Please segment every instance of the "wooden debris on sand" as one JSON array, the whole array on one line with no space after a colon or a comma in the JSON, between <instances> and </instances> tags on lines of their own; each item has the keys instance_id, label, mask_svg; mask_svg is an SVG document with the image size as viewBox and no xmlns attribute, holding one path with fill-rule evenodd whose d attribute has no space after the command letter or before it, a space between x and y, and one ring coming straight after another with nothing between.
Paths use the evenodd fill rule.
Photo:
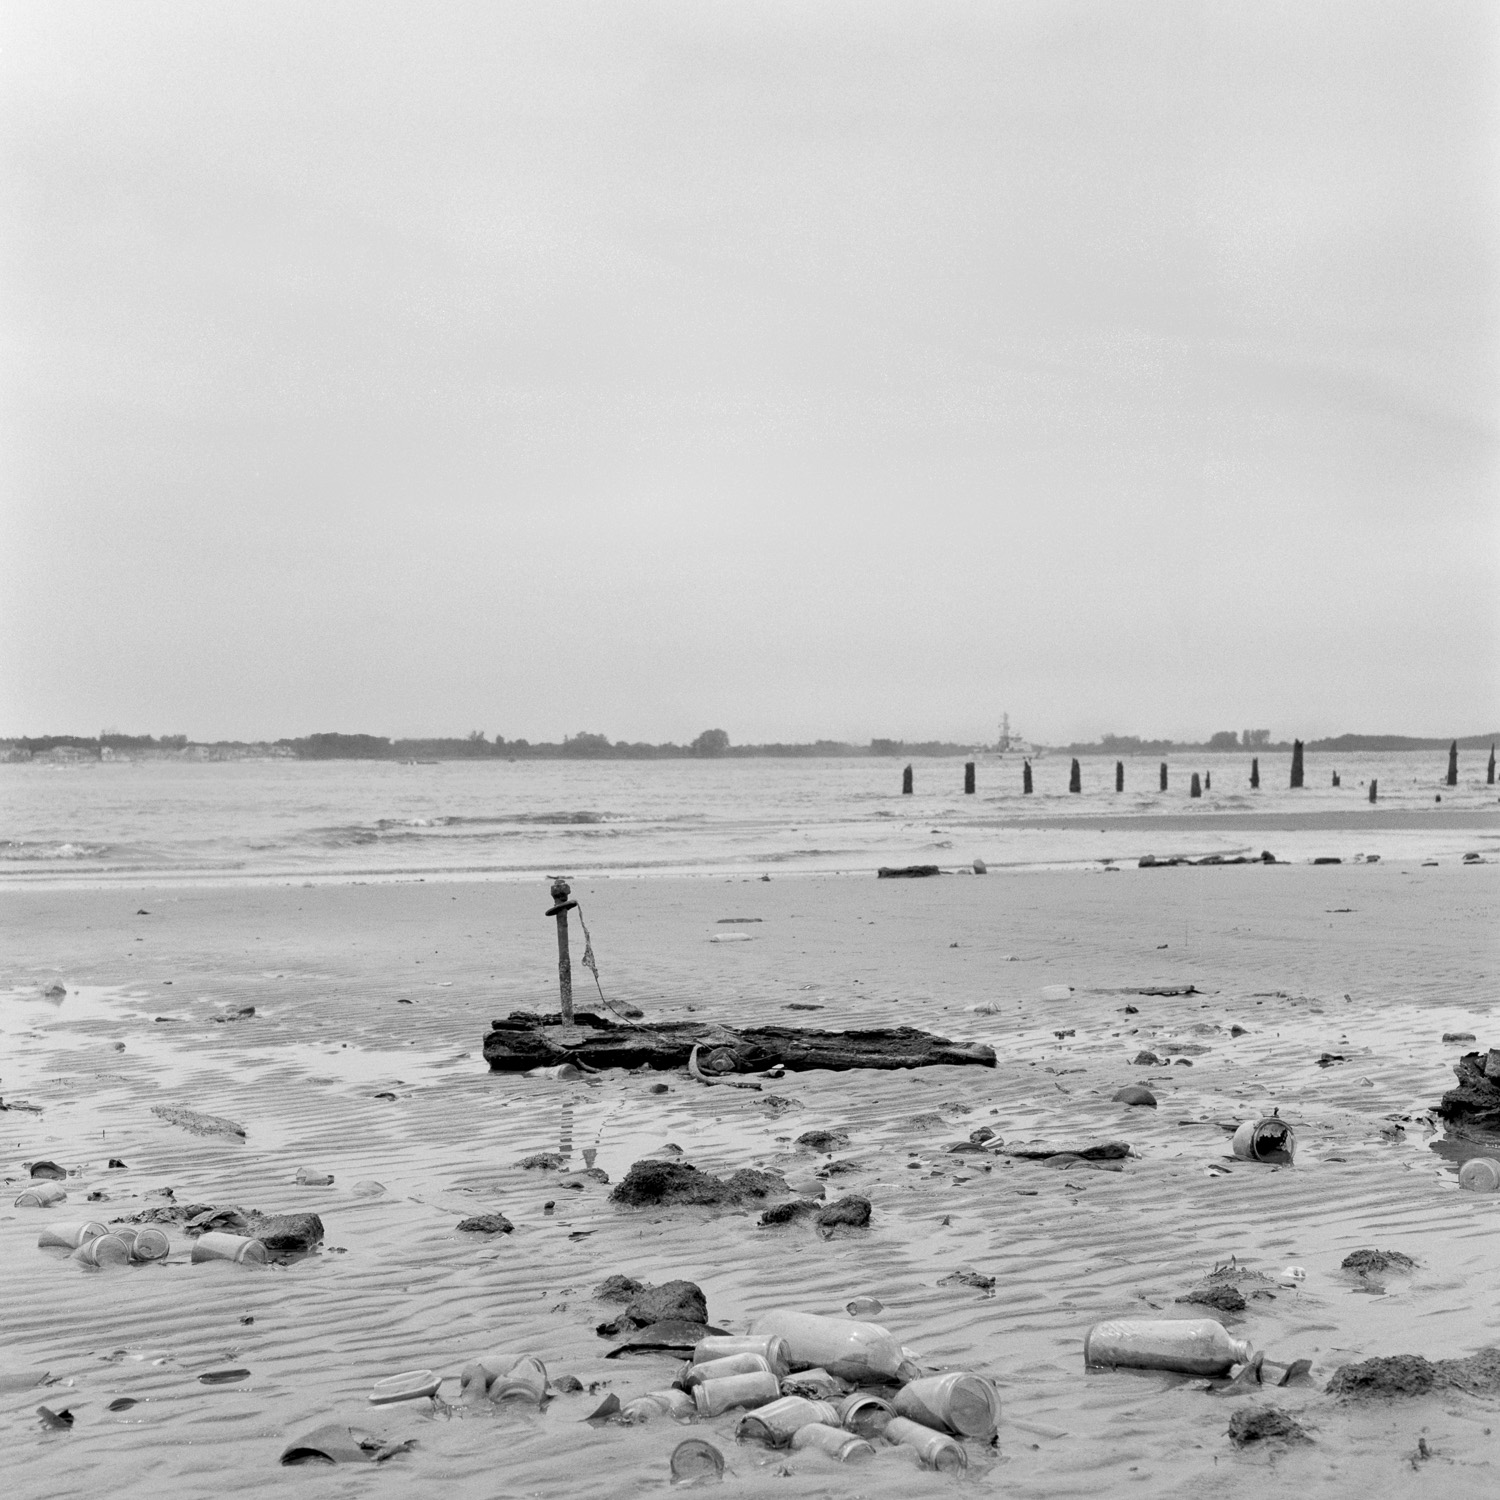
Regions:
<instances>
[{"instance_id":1,"label":"wooden debris on sand","mask_svg":"<svg viewBox=\"0 0 1500 1500\"><path fill-rule=\"evenodd\" d=\"M665 1022L653 1025L627 1025L591 1012L578 1012L573 1026L562 1025L560 1016L519 1011L493 1023L483 1042L483 1054L492 1072L523 1072L538 1066L572 1062L591 1069L648 1067L660 1070L686 1068L695 1047L700 1049L697 1065L708 1075L762 1071L778 1064L792 1071L870 1068L888 1070L937 1065L996 1066L994 1049L984 1044L958 1042L910 1027L834 1032L771 1026L737 1029L702 1021Z\"/></svg>"}]
</instances>

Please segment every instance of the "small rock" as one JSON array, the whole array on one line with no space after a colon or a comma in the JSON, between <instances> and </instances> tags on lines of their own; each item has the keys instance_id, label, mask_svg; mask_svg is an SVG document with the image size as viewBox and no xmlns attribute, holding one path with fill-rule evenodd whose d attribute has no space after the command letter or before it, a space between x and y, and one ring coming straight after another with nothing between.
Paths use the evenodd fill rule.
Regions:
<instances>
[{"instance_id":1,"label":"small rock","mask_svg":"<svg viewBox=\"0 0 1500 1500\"><path fill-rule=\"evenodd\" d=\"M1475 1041L1475 1033L1466 1031L1455 1031L1442 1033L1442 1041L1446 1043L1469 1042Z\"/></svg>"},{"instance_id":2,"label":"small rock","mask_svg":"<svg viewBox=\"0 0 1500 1500\"><path fill-rule=\"evenodd\" d=\"M775 1227L796 1222L812 1214L817 1206L814 1202L800 1198L770 1207L762 1213L758 1222L760 1227Z\"/></svg>"},{"instance_id":3,"label":"small rock","mask_svg":"<svg viewBox=\"0 0 1500 1500\"><path fill-rule=\"evenodd\" d=\"M970 1133L969 1140L976 1144L982 1144L996 1138L996 1132L988 1126L982 1126Z\"/></svg>"},{"instance_id":4,"label":"small rock","mask_svg":"<svg viewBox=\"0 0 1500 1500\"><path fill-rule=\"evenodd\" d=\"M1163 1060L1150 1050L1142 1050L1137 1053L1132 1062L1133 1066L1147 1067L1162 1065Z\"/></svg>"},{"instance_id":5,"label":"small rock","mask_svg":"<svg viewBox=\"0 0 1500 1500\"><path fill-rule=\"evenodd\" d=\"M937 1286L964 1285L987 1291L992 1290L996 1284L996 1277L986 1276L966 1267L950 1273L939 1279Z\"/></svg>"},{"instance_id":6,"label":"small rock","mask_svg":"<svg viewBox=\"0 0 1500 1500\"><path fill-rule=\"evenodd\" d=\"M849 1194L818 1209L815 1216L817 1225L821 1228L829 1228L840 1225L855 1227L866 1227L871 1219L872 1207L869 1200L861 1195Z\"/></svg>"},{"instance_id":7,"label":"small rock","mask_svg":"<svg viewBox=\"0 0 1500 1500\"><path fill-rule=\"evenodd\" d=\"M1158 1107L1157 1097L1146 1087L1139 1085L1131 1085L1122 1088L1112 1096L1112 1102L1124 1103L1129 1106L1137 1106Z\"/></svg>"},{"instance_id":8,"label":"small rock","mask_svg":"<svg viewBox=\"0 0 1500 1500\"><path fill-rule=\"evenodd\" d=\"M592 1296L598 1300L617 1302L627 1302L638 1292L644 1289L645 1284L626 1275L614 1273L593 1288Z\"/></svg>"},{"instance_id":9,"label":"small rock","mask_svg":"<svg viewBox=\"0 0 1500 1500\"><path fill-rule=\"evenodd\" d=\"M658 1286L647 1285L639 1287L610 1332L623 1332L660 1323L681 1322L702 1324L708 1322L706 1300L700 1287L687 1280L672 1280Z\"/></svg>"},{"instance_id":10,"label":"small rock","mask_svg":"<svg viewBox=\"0 0 1500 1500\"><path fill-rule=\"evenodd\" d=\"M581 1382L577 1377L570 1375L563 1375L550 1379L549 1384L551 1390L559 1394L575 1394L582 1393L584 1388Z\"/></svg>"},{"instance_id":11,"label":"small rock","mask_svg":"<svg viewBox=\"0 0 1500 1500\"><path fill-rule=\"evenodd\" d=\"M502 1233L512 1233L514 1225L501 1214L492 1213L469 1217L461 1221L456 1225L458 1231L489 1234Z\"/></svg>"},{"instance_id":12,"label":"small rock","mask_svg":"<svg viewBox=\"0 0 1500 1500\"><path fill-rule=\"evenodd\" d=\"M516 1164L521 1168L529 1170L537 1169L546 1170L553 1170L562 1166L566 1162L566 1157L558 1153L552 1152L540 1152L522 1159Z\"/></svg>"},{"instance_id":13,"label":"small rock","mask_svg":"<svg viewBox=\"0 0 1500 1500\"><path fill-rule=\"evenodd\" d=\"M669 1086L664 1083L656 1083L650 1086L649 1092L655 1095L664 1094L669 1092Z\"/></svg>"},{"instance_id":14,"label":"small rock","mask_svg":"<svg viewBox=\"0 0 1500 1500\"><path fill-rule=\"evenodd\" d=\"M1255 1441L1274 1440L1290 1443L1310 1443L1312 1439L1296 1420L1283 1410L1273 1406L1258 1406L1237 1411L1231 1419L1228 1434L1235 1444L1242 1447Z\"/></svg>"},{"instance_id":15,"label":"small rock","mask_svg":"<svg viewBox=\"0 0 1500 1500\"><path fill-rule=\"evenodd\" d=\"M118 1158L110 1158L107 1165L109 1169L126 1169L126 1163L122 1160Z\"/></svg>"},{"instance_id":16,"label":"small rock","mask_svg":"<svg viewBox=\"0 0 1500 1500\"><path fill-rule=\"evenodd\" d=\"M629 1206L674 1205L736 1205L788 1191L784 1179L777 1174L754 1169L740 1169L721 1179L682 1162L647 1159L633 1163L623 1181L611 1192L611 1201Z\"/></svg>"},{"instance_id":17,"label":"small rock","mask_svg":"<svg viewBox=\"0 0 1500 1500\"><path fill-rule=\"evenodd\" d=\"M850 1141L847 1131L836 1129L810 1130L797 1137L795 1145L817 1152L831 1152L848 1146Z\"/></svg>"}]
</instances>

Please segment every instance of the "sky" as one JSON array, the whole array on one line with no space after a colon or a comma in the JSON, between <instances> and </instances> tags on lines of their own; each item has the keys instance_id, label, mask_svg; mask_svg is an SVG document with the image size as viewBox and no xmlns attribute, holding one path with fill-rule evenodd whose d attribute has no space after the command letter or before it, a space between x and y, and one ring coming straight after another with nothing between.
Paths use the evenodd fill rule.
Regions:
<instances>
[{"instance_id":1,"label":"sky","mask_svg":"<svg viewBox=\"0 0 1500 1500\"><path fill-rule=\"evenodd\" d=\"M1466 735L1500 724L1500 296L1500 10L1490 3L825 0L656 3L0 2L0 734L129 732L251 739L323 731L682 741L719 726L735 741L993 737L1000 717L1040 741L1269 727L1276 738L1354 732Z\"/></svg>"}]
</instances>

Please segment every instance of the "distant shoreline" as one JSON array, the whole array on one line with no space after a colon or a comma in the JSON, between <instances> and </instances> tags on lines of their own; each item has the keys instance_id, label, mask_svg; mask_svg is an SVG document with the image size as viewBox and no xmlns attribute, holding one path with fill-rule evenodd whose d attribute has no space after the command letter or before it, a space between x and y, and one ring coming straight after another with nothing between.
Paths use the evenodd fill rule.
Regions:
<instances>
[{"instance_id":1,"label":"distant shoreline","mask_svg":"<svg viewBox=\"0 0 1500 1500\"><path fill-rule=\"evenodd\" d=\"M1032 756L1061 755L1129 760L1187 754L1290 755L1293 742L1226 743L1223 735L1210 742L1182 742L1111 736L1100 742L1034 747L1027 751L940 741L911 742L874 738L866 746L834 741L732 745L722 731L707 731L691 744L609 741L604 735L582 734L557 742L490 740L477 733L465 738L399 739L359 734L330 733L268 741L191 742L185 735L154 737L105 734L94 738L62 735L0 738L0 762L171 761L199 762L283 759L304 761L361 760L408 763L538 760L543 759L594 761L869 758L876 759L981 757L1001 755L1016 762ZM1451 740L1389 735L1346 735L1304 742L1307 754L1423 752L1441 753L1454 743L1460 752L1487 751L1500 741L1500 730Z\"/></svg>"}]
</instances>

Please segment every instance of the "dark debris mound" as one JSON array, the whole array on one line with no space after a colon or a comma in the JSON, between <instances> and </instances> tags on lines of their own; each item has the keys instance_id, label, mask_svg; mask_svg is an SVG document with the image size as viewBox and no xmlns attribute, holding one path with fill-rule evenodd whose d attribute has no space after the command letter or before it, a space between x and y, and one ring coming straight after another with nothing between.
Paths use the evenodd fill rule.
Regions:
<instances>
[{"instance_id":1,"label":"dark debris mound","mask_svg":"<svg viewBox=\"0 0 1500 1500\"><path fill-rule=\"evenodd\" d=\"M699 1285L685 1280L675 1279L658 1286L643 1285L634 1293L622 1314L614 1322L612 1332L623 1333L638 1328L669 1322L708 1323L706 1299Z\"/></svg>"},{"instance_id":2,"label":"dark debris mound","mask_svg":"<svg viewBox=\"0 0 1500 1500\"><path fill-rule=\"evenodd\" d=\"M1457 1389L1473 1394L1500 1394L1500 1349L1488 1348L1466 1358L1431 1361L1415 1354L1380 1357L1342 1367L1334 1373L1326 1388L1328 1393L1359 1398L1376 1397L1417 1396L1444 1389Z\"/></svg>"},{"instance_id":3,"label":"dark debris mound","mask_svg":"<svg viewBox=\"0 0 1500 1500\"><path fill-rule=\"evenodd\" d=\"M594 1287L592 1295L598 1300L616 1302L628 1302L635 1294L643 1289L645 1284L628 1276L616 1273L611 1275Z\"/></svg>"},{"instance_id":4,"label":"dark debris mound","mask_svg":"<svg viewBox=\"0 0 1500 1500\"><path fill-rule=\"evenodd\" d=\"M1179 1303L1188 1303L1209 1306L1225 1312L1241 1312L1247 1305L1243 1293L1234 1285L1223 1281L1202 1283L1174 1299Z\"/></svg>"},{"instance_id":5,"label":"dark debris mound","mask_svg":"<svg viewBox=\"0 0 1500 1500\"><path fill-rule=\"evenodd\" d=\"M512 1233L514 1225L500 1213L473 1216L460 1221L457 1226L458 1231L490 1234L497 1233Z\"/></svg>"},{"instance_id":6,"label":"dark debris mound","mask_svg":"<svg viewBox=\"0 0 1500 1500\"><path fill-rule=\"evenodd\" d=\"M1445 1119L1482 1131L1500 1133L1500 1048L1484 1052L1475 1051L1466 1054L1453 1065L1460 1086L1445 1093L1437 1107L1437 1113Z\"/></svg>"},{"instance_id":7,"label":"dark debris mound","mask_svg":"<svg viewBox=\"0 0 1500 1500\"><path fill-rule=\"evenodd\" d=\"M1258 1406L1237 1411L1231 1419L1227 1434L1235 1444L1242 1447L1256 1441L1273 1440L1289 1443L1311 1443L1312 1438L1293 1417L1280 1408L1272 1406Z\"/></svg>"},{"instance_id":8,"label":"dark debris mound","mask_svg":"<svg viewBox=\"0 0 1500 1500\"><path fill-rule=\"evenodd\" d=\"M848 1146L850 1139L848 1132L838 1129L810 1130L797 1137L795 1144L817 1152L830 1152Z\"/></svg>"},{"instance_id":9,"label":"dark debris mound","mask_svg":"<svg viewBox=\"0 0 1500 1500\"><path fill-rule=\"evenodd\" d=\"M697 1205L740 1205L790 1191L781 1175L755 1169L739 1169L722 1179L701 1171L687 1163L644 1159L632 1165L624 1180L612 1190L611 1201L628 1206Z\"/></svg>"},{"instance_id":10,"label":"dark debris mound","mask_svg":"<svg viewBox=\"0 0 1500 1500\"><path fill-rule=\"evenodd\" d=\"M815 1217L819 1228L831 1228L835 1226L864 1227L870 1223L872 1206L868 1198L855 1194L849 1194L817 1209Z\"/></svg>"},{"instance_id":11,"label":"dark debris mound","mask_svg":"<svg viewBox=\"0 0 1500 1500\"><path fill-rule=\"evenodd\" d=\"M1417 1263L1411 1258L1400 1252L1369 1249L1360 1249L1348 1254L1341 1264L1341 1269L1363 1276L1382 1274L1392 1271L1400 1272L1415 1269Z\"/></svg>"}]
</instances>

